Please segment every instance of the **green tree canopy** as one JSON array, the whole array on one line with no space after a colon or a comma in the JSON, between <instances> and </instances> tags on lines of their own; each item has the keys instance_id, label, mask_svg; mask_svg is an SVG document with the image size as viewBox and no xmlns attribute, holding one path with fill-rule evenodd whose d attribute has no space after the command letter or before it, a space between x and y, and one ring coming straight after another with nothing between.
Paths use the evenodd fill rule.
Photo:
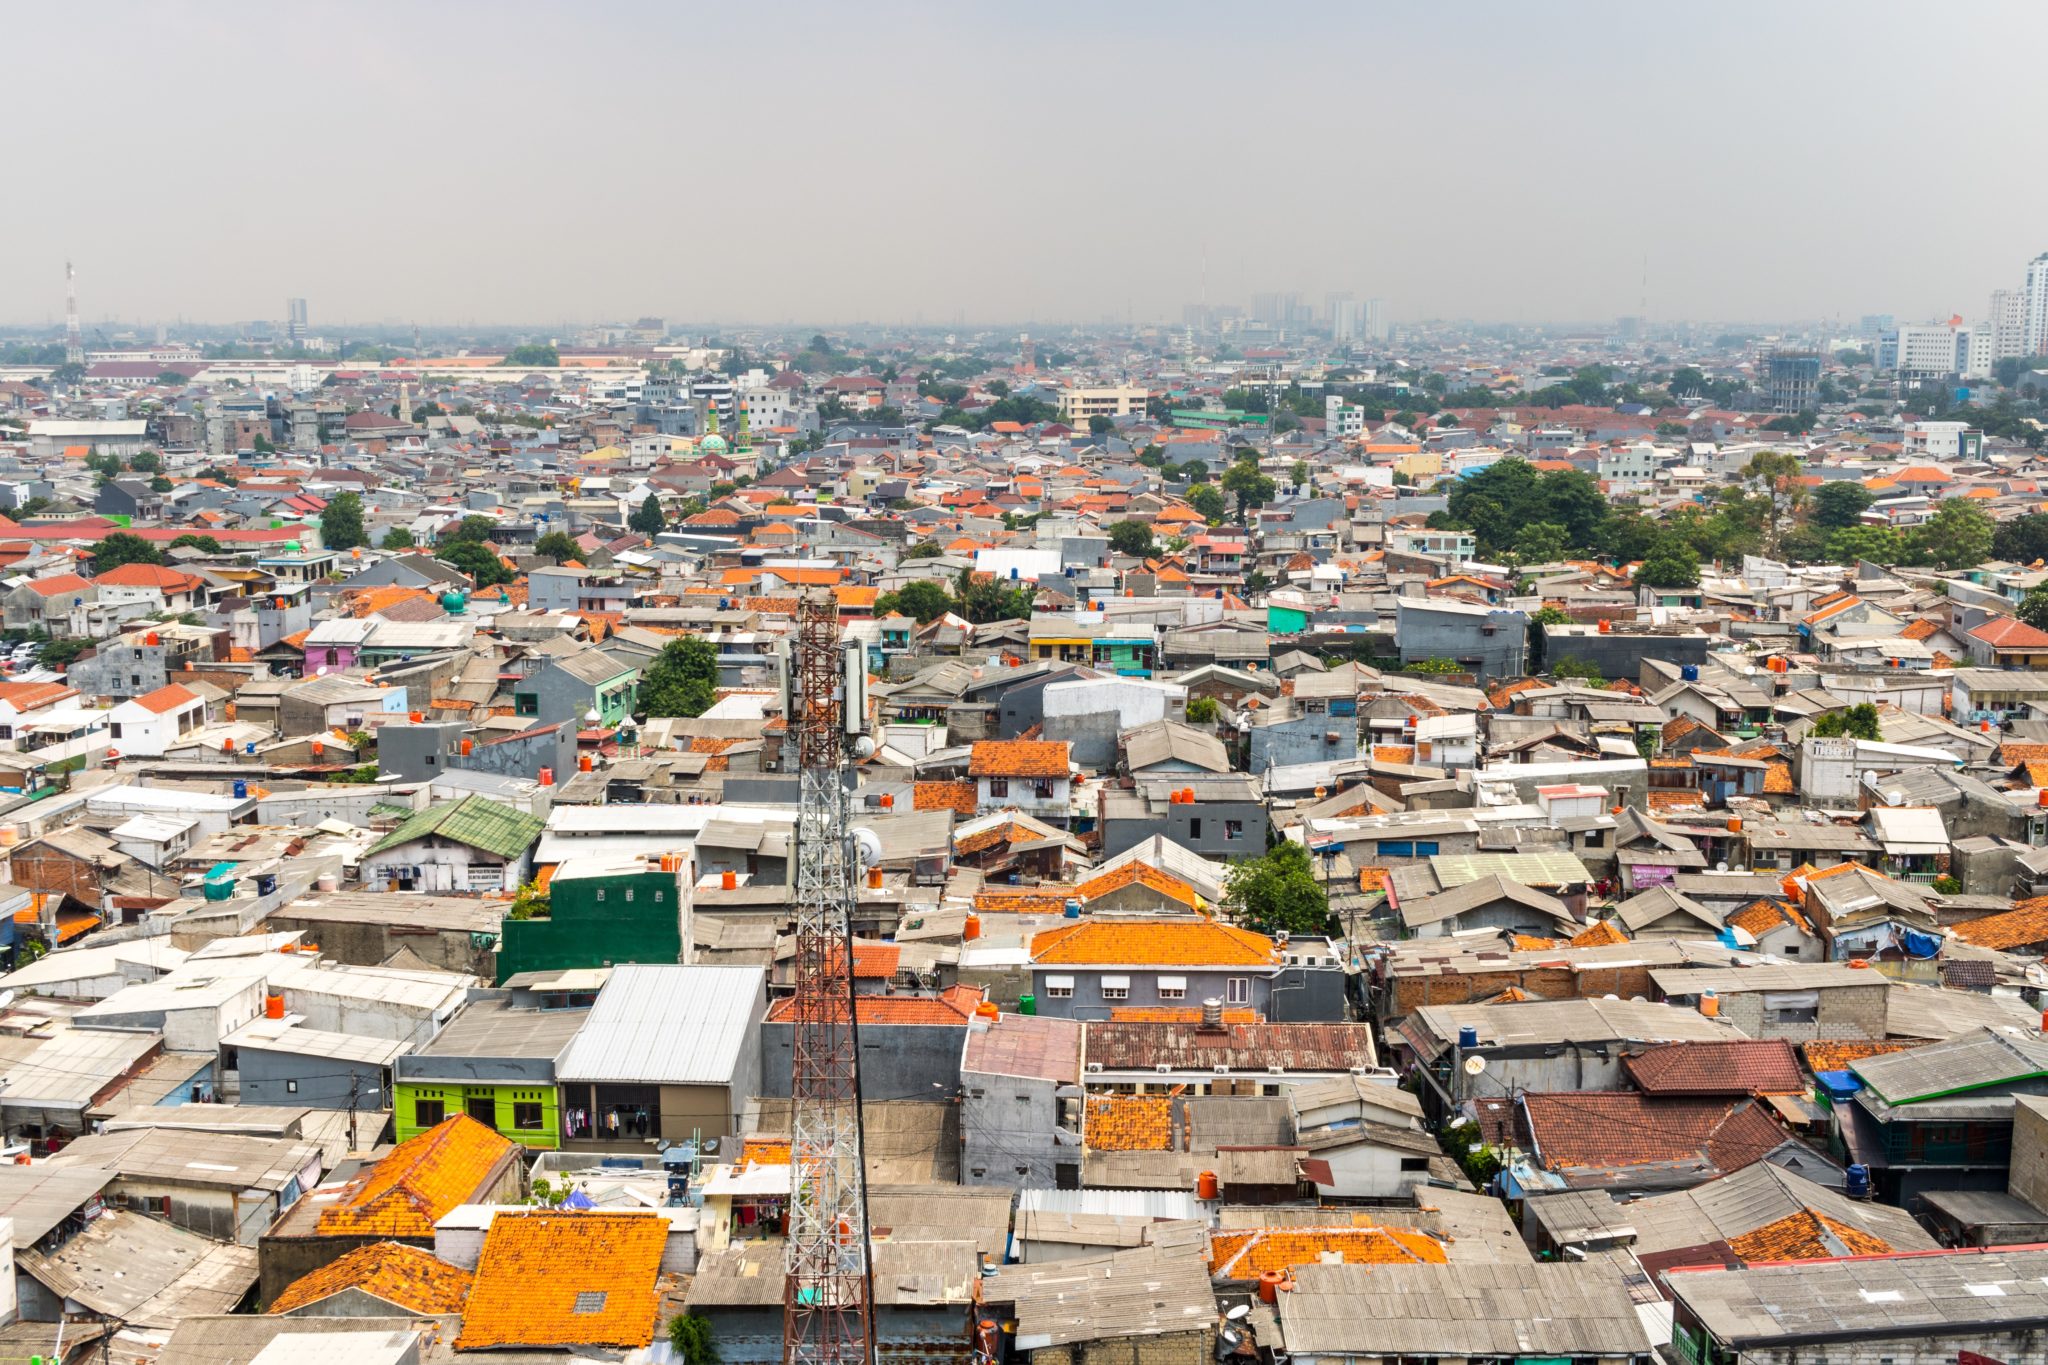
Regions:
<instances>
[{"instance_id":1,"label":"green tree canopy","mask_svg":"<svg viewBox=\"0 0 2048 1365\"><path fill-rule=\"evenodd\" d=\"M497 530L497 522L492 518L478 513L463 517L455 527L445 529L440 533L439 542L443 546L466 542L481 543L491 538Z\"/></svg>"},{"instance_id":2,"label":"green tree canopy","mask_svg":"<svg viewBox=\"0 0 2048 1365\"><path fill-rule=\"evenodd\" d=\"M640 699L648 715L659 717L697 717L714 703L717 680L717 652L715 646L700 636L686 635L669 642L650 664L643 678Z\"/></svg>"},{"instance_id":3,"label":"green tree canopy","mask_svg":"<svg viewBox=\"0 0 2048 1365\"><path fill-rule=\"evenodd\" d=\"M1196 485L1189 490L1186 499L1191 509L1213 524L1220 522L1227 513L1227 504L1223 495L1214 484L1204 482Z\"/></svg>"},{"instance_id":4,"label":"green tree canopy","mask_svg":"<svg viewBox=\"0 0 2048 1365\"><path fill-rule=\"evenodd\" d=\"M1988 514L1972 502L1958 498L1950 498L1942 503L1932 518L1911 530L1909 542L1912 556L1921 562L1931 563L1945 569L1962 569L1975 567L1991 555L1995 526Z\"/></svg>"},{"instance_id":5,"label":"green tree canopy","mask_svg":"<svg viewBox=\"0 0 2048 1365\"><path fill-rule=\"evenodd\" d=\"M1248 526L1249 510L1255 506L1262 506L1273 498L1277 488L1274 480L1260 471L1255 459L1241 458L1233 463L1221 478L1223 490L1235 498L1240 524Z\"/></svg>"},{"instance_id":6,"label":"green tree canopy","mask_svg":"<svg viewBox=\"0 0 2048 1365\"><path fill-rule=\"evenodd\" d=\"M1858 526L1862 512L1875 501L1875 495L1854 480L1838 480L1824 483L1810 493L1811 516L1815 522L1831 530Z\"/></svg>"},{"instance_id":7,"label":"green tree canopy","mask_svg":"<svg viewBox=\"0 0 2048 1365\"><path fill-rule=\"evenodd\" d=\"M552 531L539 537L534 544L534 553L552 559L558 565L572 559L580 559L583 551L574 538L562 531Z\"/></svg>"},{"instance_id":8,"label":"green tree canopy","mask_svg":"<svg viewBox=\"0 0 2048 1365\"><path fill-rule=\"evenodd\" d=\"M215 538L209 535L194 533L185 533L171 541L170 548L190 547L200 550L203 554L216 555L223 553L223 548Z\"/></svg>"},{"instance_id":9,"label":"green tree canopy","mask_svg":"<svg viewBox=\"0 0 2048 1365\"><path fill-rule=\"evenodd\" d=\"M1111 548L1119 554L1141 558L1149 557L1154 551L1154 539L1152 529L1147 523L1133 521L1122 521L1108 527L1108 537Z\"/></svg>"},{"instance_id":10,"label":"green tree canopy","mask_svg":"<svg viewBox=\"0 0 2048 1365\"><path fill-rule=\"evenodd\" d=\"M155 474L162 470L162 457L158 452L146 450L138 452L129 458L129 467L136 472Z\"/></svg>"},{"instance_id":11,"label":"green tree canopy","mask_svg":"<svg viewBox=\"0 0 2048 1365\"><path fill-rule=\"evenodd\" d=\"M646 536L652 537L660 533L666 526L666 519L659 497L651 491L629 519L629 529Z\"/></svg>"},{"instance_id":12,"label":"green tree canopy","mask_svg":"<svg viewBox=\"0 0 2048 1365\"><path fill-rule=\"evenodd\" d=\"M1846 708L1825 713L1815 721L1809 733L1816 737L1851 737L1871 742L1880 742L1881 736L1879 712L1873 704L1861 703Z\"/></svg>"},{"instance_id":13,"label":"green tree canopy","mask_svg":"<svg viewBox=\"0 0 2048 1365\"><path fill-rule=\"evenodd\" d=\"M392 527L385 535L380 543L380 548L390 551L406 550L414 548L415 540L411 531L404 527Z\"/></svg>"},{"instance_id":14,"label":"green tree canopy","mask_svg":"<svg viewBox=\"0 0 2048 1365\"><path fill-rule=\"evenodd\" d=\"M919 580L905 584L902 588L881 595L877 600L875 610L877 617L887 616L892 612L899 612L924 624L954 609L956 604L951 596L941 584L930 580Z\"/></svg>"},{"instance_id":15,"label":"green tree canopy","mask_svg":"<svg viewBox=\"0 0 2048 1365\"><path fill-rule=\"evenodd\" d=\"M2030 565L2038 560L2048 559L2048 513L2030 513L1999 523L1993 533L1992 558Z\"/></svg>"},{"instance_id":16,"label":"green tree canopy","mask_svg":"<svg viewBox=\"0 0 2048 1365\"><path fill-rule=\"evenodd\" d=\"M956 585L959 613L971 623L978 624L1009 620L1029 620L1036 594L1034 586L974 574L973 570L963 569Z\"/></svg>"},{"instance_id":17,"label":"green tree canopy","mask_svg":"<svg viewBox=\"0 0 2048 1365\"><path fill-rule=\"evenodd\" d=\"M1536 522L1522 527L1516 536L1513 545L1514 557L1518 563L1541 564L1562 560L1569 551L1568 536L1564 527L1554 522Z\"/></svg>"},{"instance_id":18,"label":"green tree canopy","mask_svg":"<svg viewBox=\"0 0 2048 1365\"><path fill-rule=\"evenodd\" d=\"M153 543L137 535L117 531L109 534L88 551L95 574L104 573L110 569L133 563L159 565L163 562L161 553Z\"/></svg>"},{"instance_id":19,"label":"green tree canopy","mask_svg":"<svg viewBox=\"0 0 2048 1365\"><path fill-rule=\"evenodd\" d=\"M366 545L362 500L359 492L347 491L335 495L330 499L322 513L320 521L322 545L327 549L338 551Z\"/></svg>"},{"instance_id":20,"label":"green tree canopy","mask_svg":"<svg viewBox=\"0 0 2048 1365\"><path fill-rule=\"evenodd\" d=\"M560 358L556 346L546 343L528 343L513 348L501 363L503 366L525 368L553 368L559 366Z\"/></svg>"},{"instance_id":21,"label":"green tree canopy","mask_svg":"<svg viewBox=\"0 0 2048 1365\"><path fill-rule=\"evenodd\" d=\"M935 539L926 539L910 545L899 558L906 561L940 557L944 555L944 547Z\"/></svg>"},{"instance_id":22,"label":"green tree canopy","mask_svg":"<svg viewBox=\"0 0 2048 1365\"><path fill-rule=\"evenodd\" d=\"M1697 586L1700 578L1699 556L1690 546L1676 539L1668 539L1656 546L1638 569L1635 580L1639 584L1658 589L1683 589Z\"/></svg>"},{"instance_id":23,"label":"green tree canopy","mask_svg":"<svg viewBox=\"0 0 2048 1365\"><path fill-rule=\"evenodd\" d=\"M476 541L465 540L438 547L436 557L469 577L477 588L481 589L511 582L517 576L485 545Z\"/></svg>"},{"instance_id":24,"label":"green tree canopy","mask_svg":"<svg viewBox=\"0 0 2048 1365\"><path fill-rule=\"evenodd\" d=\"M1327 931L1331 917L1327 894L1312 873L1307 848L1290 840L1279 844L1264 856L1234 864L1226 879L1226 900L1242 926L1264 934L1319 934Z\"/></svg>"},{"instance_id":25,"label":"green tree canopy","mask_svg":"<svg viewBox=\"0 0 2048 1365\"><path fill-rule=\"evenodd\" d=\"M1567 549L1606 552L1602 533L1611 518L1608 503L1593 476L1582 470L1539 472L1526 459L1504 459L1453 482L1445 511L1431 515L1432 525L1471 530L1482 558L1497 559L1511 553L1522 529L1541 522L1563 527Z\"/></svg>"}]
</instances>

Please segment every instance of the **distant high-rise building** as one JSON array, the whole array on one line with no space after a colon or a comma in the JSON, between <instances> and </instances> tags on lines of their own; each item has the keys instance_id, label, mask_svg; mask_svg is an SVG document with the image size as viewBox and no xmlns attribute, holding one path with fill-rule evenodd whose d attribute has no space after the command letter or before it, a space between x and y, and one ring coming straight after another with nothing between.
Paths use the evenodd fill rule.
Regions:
<instances>
[{"instance_id":1,"label":"distant high-rise building","mask_svg":"<svg viewBox=\"0 0 2048 1365\"><path fill-rule=\"evenodd\" d=\"M1773 351L1766 359L1766 386L1771 408L1777 412L1795 413L1815 406L1817 389L1822 363L1818 351L1785 349Z\"/></svg>"},{"instance_id":2,"label":"distant high-rise building","mask_svg":"<svg viewBox=\"0 0 2048 1365\"><path fill-rule=\"evenodd\" d=\"M307 302L304 298L289 298L287 301L286 334L288 340L295 343L303 338L307 330L308 315Z\"/></svg>"},{"instance_id":3,"label":"distant high-rise building","mask_svg":"<svg viewBox=\"0 0 2048 1365\"><path fill-rule=\"evenodd\" d=\"M1993 291L1990 296L1986 325L1991 337L1990 343L1994 359L2022 354L2025 313L2023 291L2002 289Z\"/></svg>"},{"instance_id":4,"label":"distant high-rise building","mask_svg":"<svg viewBox=\"0 0 2048 1365\"><path fill-rule=\"evenodd\" d=\"M1961 326L1959 320L1946 323L1900 325L1879 335L1876 353L1876 370L1894 372L1900 380L1913 381L1935 380L1960 374L1969 366L1969 346L1970 330Z\"/></svg>"},{"instance_id":5,"label":"distant high-rise building","mask_svg":"<svg viewBox=\"0 0 2048 1365\"><path fill-rule=\"evenodd\" d=\"M1362 334L1362 308L1358 301L1348 296L1332 297L1330 304L1330 327L1333 341L1343 343L1359 340Z\"/></svg>"},{"instance_id":6,"label":"distant high-rise building","mask_svg":"<svg viewBox=\"0 0 2048 1365\"><path fill-rule=\"evenodd\" d=\"M2022 353L2028 355L2048 354L2048 253L2044 253L2029 263L2023 288Z\"/></svg>"},{"instance_id":7,"label":"distant high-rise building","mask_svg":"<svg viewBox=\"0 0 2048 1365\"><path fill-rule=\"evenodd\" d=\"M1370 340L1385 341L1389 335L1388 323L1382 300L1378 298L1369 298L1363 303L1362 324L1365 337Z\"/></svg>"}]
</instances>

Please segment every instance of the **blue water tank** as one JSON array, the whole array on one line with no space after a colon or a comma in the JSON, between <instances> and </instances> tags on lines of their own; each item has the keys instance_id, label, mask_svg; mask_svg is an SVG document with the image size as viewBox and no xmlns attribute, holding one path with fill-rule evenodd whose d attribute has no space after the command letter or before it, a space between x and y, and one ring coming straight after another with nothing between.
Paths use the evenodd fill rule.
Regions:
<instances>
[{"instance_id":1,"label":"blue water tank","mask_svg":"<svg viewBox=\"0 0 2048 1365\"><path fill-rule=\"evenodd\" d=\"M1081 914L1081 902L1076 899L1068 899L1064 902L1063 917L1069 919L1078 919Z\"/></svg>"},{"instance_id":2,"label":"blue water tank","mask_svg":"<svg viewBox=\"0 0 2048 1365\"><path fill-rule=\"evenodd\" d=\"M233 782L233 795L237 800L246 799L248 794L246 780L238 779Z\"/></svg>"},{"instance_id":3,"label":"blue water tank","mask_svg":"<svg viewBox=\"0 0 2048 1365\"><path fill-rule=\"evenodd\" d=\"M1681 667L1681 677L1684 682L1696 682L1699 678L1699 669L1697 665L1688 664Z\"/></svg>"},{"instance_id":4,"label":"blue water tank","mask_svg":"<svg viewBox=\"0 0 2048 1365\"><path fill-rule=\"evenodd\" d=\"M1862 1164L1853 1164L1847 1167L1845 1191L1850 1198L1861 1199L1870 1198L1871 1188L1868 1167Z\"/></svg>"},{"instance_id":5,"label":"blue water tank","mask_svg":"<svg viewBox=\"0 0 2048 1365\"><path fill-rule=\"evenodd\" d=\"M256 887L259 896L269 896L276 893L278 885L278 878L273 874L259 874L256 879Z\"/></svg>"},{"instance_id":6,"label":"blue water tank","mask_svg":"<svg viewBox=\"0 0 2048 1365\"><path fill-rule=\"evenodd\" d=\"M257 750L256 742L250 741L245 744L244 749L245 755L254 756Z\"/></svg>"},{"instance_id":7,"label":"blue water tank","mask_svg":"<svg viewBox=\"0 0 2048 1365\"><path fill-rule=\"evenodd\" d=\"M1478 1035L1476 1026L1468 1025L1461 1025L1458 1034L1458 1048L1468 1050L1478 1047Z\"/></svg>"},{"instance_id":8,"label":"blue water tank","mask_svg":"<svg viewBox=\"0 0 2048 1365\"><path fill-rule=\"evenodd\" d=\"M1019 568L1013 566L1010 570L1009 577L1012 581L1018 580L1020 576Z\"/></svg>"}]
</instances>

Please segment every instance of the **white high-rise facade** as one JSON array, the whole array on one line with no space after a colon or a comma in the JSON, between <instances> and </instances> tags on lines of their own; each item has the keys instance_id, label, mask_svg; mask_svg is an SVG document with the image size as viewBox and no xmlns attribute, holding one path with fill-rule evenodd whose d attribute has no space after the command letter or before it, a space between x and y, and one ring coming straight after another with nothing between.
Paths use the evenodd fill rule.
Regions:
<instances>
[{"instance_id":1,"label":"white high-rise facade","mask_svg":"<svg viewBox=\"0 0 2048 1365\"><path fill-rule=\"evenodd\" d=\"M2048 354L2048 252L2029 262L2023 292L2022 354L2031 355Z\"/></svg>"},{"instance_id":2,"label":"white high-rise facade","mask_svg":"<svg viewBox=\"0 0 2048 1365\"><path fill-rule=\"evenodd\" d=\"M1991 345L1994 359L2023 354L2024 310L2023 291L2002 289L1993 291L1990 298L1986 325L1991 334Z\"/></svg>"}]
</instances>

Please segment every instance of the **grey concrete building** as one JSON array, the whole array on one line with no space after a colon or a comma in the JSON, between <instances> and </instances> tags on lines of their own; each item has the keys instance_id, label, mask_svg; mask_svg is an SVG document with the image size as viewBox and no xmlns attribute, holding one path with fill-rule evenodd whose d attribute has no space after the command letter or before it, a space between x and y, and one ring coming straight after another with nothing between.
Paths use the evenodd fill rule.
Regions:
<instances>
[{"instance_id":1,"label":"grey concrete building","mask_svg":"<svg viewBox=\"0 0 2048 1365\"><path fill-rule=\"evenodd\" d=\"M962 1145L960 1178L963 1184L1072 1189L1079 1187L1081 1151L1076 1099L1062 1100L1059 1090L1081 1084L1084 1028L1080 1021L1041 1015L1004 1014L994 1021L979 1019L970 1024L959 1064Z\"/></svg>"},{"instance_id":2,"label":"grey concrete building","mask_svg":"<svg viewBox=\"0 0 2048 1365\"><path fill-rule=\"evenodd\" d=\"M222 1072L239 1074L241 1103L343 1110L353 1107L370 1116L371 1132L381 1125L392 1098L392 1065L398 1057L411 1050L411 1042L308 1028L291 1015L281 1019L257 1018L221 1037Z\"/></svg>"},{"instance_id":3,"label":"grey concrete building","mask_svg":"<svg viewBox=\"0 0 2048 1365\"><path fill-rule=\"evenodd\" d=\"M1177 774L1167 778L1139 778L1131 789L1104 789L1101 800L1104 857L1112 857L1158 834L1203 857L1222 860L1260 856L1265 852L1268 826L1267 810L1256 782L1246 775L1233 773L1211 775ZM1193 803L1173 802L1172 792L1189 790L1196 794Z\"/></svg>"},{"instance_id":4,"label":"grey concrete building","mask_svg":"<svg viewBox=\"0 0 2048 1365\"><path fill-rule=\"evenodd\" d=\"M1522 611L1467 604L1445 600L1400 598L1396 607L1396 638L1402 664L1446 658L1483 680L1520 676L1526 672L1527 616Z\"/></svg>"}]
</instances>

